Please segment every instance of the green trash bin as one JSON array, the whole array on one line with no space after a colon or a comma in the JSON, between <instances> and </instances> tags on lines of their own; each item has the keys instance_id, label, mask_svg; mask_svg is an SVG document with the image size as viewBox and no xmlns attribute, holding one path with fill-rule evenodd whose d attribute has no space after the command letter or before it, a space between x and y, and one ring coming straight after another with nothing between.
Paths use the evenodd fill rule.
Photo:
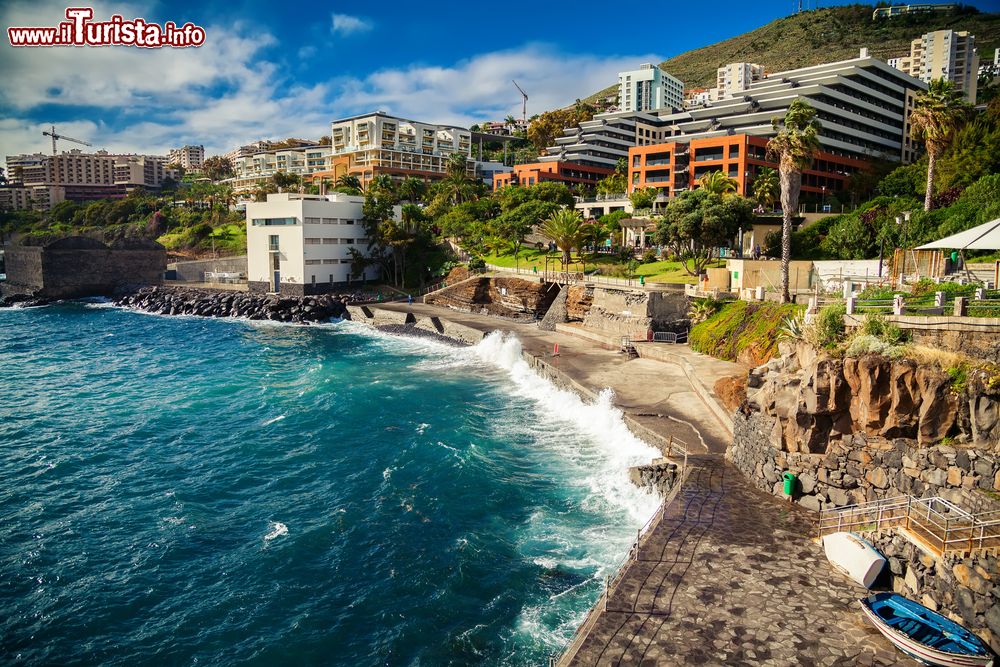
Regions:
<instances>
[{"instance_id":1,"label":"green trash bin","mask_svg":"<svg viewBox=\"0 0 1000 667\"><path fill-rule=\"evenodd\" d=\"M784 491L784 495L792 496L794 493L797 477L794 473L788 472L783 473Z\"/></svg>"}]
</instances>

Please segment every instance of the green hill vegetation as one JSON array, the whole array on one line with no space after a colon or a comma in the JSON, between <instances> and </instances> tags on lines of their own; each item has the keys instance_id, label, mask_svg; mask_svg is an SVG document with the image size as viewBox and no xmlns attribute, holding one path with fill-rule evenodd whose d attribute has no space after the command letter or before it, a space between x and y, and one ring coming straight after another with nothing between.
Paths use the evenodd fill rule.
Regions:
<instances>
[{"instance_id":1,"label":"green hill vegetation","mask_svg":"<svg viewBox=\"0 0 1000 667\"><path fill-rule=\"evenodd\" d=\"M750 32L710 45L682 53L661 63L660 67L684 82L687 88L714 87L717 67L734 62L753 62L763 65L769 73L857 57L860 48L867 47L871 55L884 59L908 54L910 41L926 32L944 29L965 30L975 34L980 57L992 56L995 48L1000 47L1000 13L980 13L972 7L962 7L951 13L914 14L876 20L872 19L873 5L849 5L806 11L773 21ZM616 86L611 86L582 101L591 102L616 92Z\"/></svg>"}]
</instances>

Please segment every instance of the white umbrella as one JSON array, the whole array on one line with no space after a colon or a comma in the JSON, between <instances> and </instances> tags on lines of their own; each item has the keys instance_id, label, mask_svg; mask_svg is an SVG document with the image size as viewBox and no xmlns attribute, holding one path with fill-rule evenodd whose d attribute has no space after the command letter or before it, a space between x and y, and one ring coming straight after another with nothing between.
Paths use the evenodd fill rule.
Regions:
<instances>
[{"instance_id":1,"label":"white umbrella","mask_svg":"<svg viewBox=\"0 0 1000 667\"><path fill-rule=\"evenodd\" d=\"M954 249L959 250L1000 250L1000 218L930 243L915 248L919 250Z\"/></svg>"}]
</instances>

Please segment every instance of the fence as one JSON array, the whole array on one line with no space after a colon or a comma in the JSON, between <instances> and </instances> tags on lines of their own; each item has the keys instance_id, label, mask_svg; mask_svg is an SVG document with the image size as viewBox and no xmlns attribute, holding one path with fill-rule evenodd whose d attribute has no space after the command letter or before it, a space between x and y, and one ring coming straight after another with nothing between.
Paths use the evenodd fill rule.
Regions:
<instances>
[{"instance_id":1,"label":"fence","mask_svg":"<svg viewBox=\"0 0 1000 667\"><path fill-rule=\"evenodd\" d=\"M679 289L679 286L660 283L646 283L643 277L633 279L604 276L595 273L589 274L582 272L571 272L548 270L537 271L533 269L503 267L487 264L486 269L491 272L502 273L510 273L521 276L527 276L531 278L540 278L547 282L604 285L615 287L624 287L641 288L649 290L662 290Z\"/></svg>"},{"instance_id":2,"label":"fence","mask_svg":"<svg viewBox=\"0 0 1000 667\"><path fill-rule=\"evenodd\" d=\"M1000 318L1000 290L988 289L979 287L966 294L942 291L917 295L896 294L891 298L861 299L852 296L846 299L846 314L862 314L873 313L891 315L942 316L996 318Z\"/></svg>"},{"instance_id":3,"label":"fence","mask_svg":"<svg viewBox=\"0 0 1000 667\"><path fill-rule=\"evenodd\" d=\"M821 536L829 533L844 531L869 532L899 527L903 528L941 556L950 553L964 554L979 551L1000 551L1000 511L972 514L944 499L937 497L917 499L907 495L823 511L820 516L818 529Z\"/></svg>"}]
</instances>

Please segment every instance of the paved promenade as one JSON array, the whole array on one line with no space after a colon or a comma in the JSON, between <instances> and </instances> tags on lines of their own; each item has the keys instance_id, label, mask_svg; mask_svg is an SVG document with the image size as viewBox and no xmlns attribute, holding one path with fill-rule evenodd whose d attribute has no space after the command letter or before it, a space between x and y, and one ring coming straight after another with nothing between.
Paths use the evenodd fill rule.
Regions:
<instances>
[{"instance_id":1,"label":"paved promenade","mask_svg":"<svg viewBox=\"0 0 1000 667\"><path fill-rule=\"evenodd\" d=\"M720 665L827 666L918 665L891 646L863 617L857 600L867 593L831 570L819 545L810 539L815 520L807 512L752 488L741 474L716 456L692 461L688 481L638 548L638 555L611 590L606 611L601 600L559 665Z\"/></svg>"},{"instance_id":2,"label":"paved promenade","mask_svg":"<svg viewBox=\"0 0 1000 667\"><path fill-rule=\"evenodd\" d=\"M530 324L520 324L418 304L396 304L376 307L423 317L437 317L481 331L501 330L516 333L525 349L593 391L612 387L616 404L626 415L663 437L676 436L693 445L687 481L643 539L636 557L626 566L606 602L600 600L561 659L559 665L717 665L830 666L917 665L893 648L863 617L857 600L867 593L833 571L815 539L815 515L757 490L722 457L730 437L706 403L704 390L722 376L740 372L739 366L701 356L685 347L670 347L671 354L689 364L703 391L695 391L691 377L675 364L643 358L626 361L623 354L565 332L545 332ZM559 356L552 357L553 343L559 343Z\"/></svg>"}]
</instances>

